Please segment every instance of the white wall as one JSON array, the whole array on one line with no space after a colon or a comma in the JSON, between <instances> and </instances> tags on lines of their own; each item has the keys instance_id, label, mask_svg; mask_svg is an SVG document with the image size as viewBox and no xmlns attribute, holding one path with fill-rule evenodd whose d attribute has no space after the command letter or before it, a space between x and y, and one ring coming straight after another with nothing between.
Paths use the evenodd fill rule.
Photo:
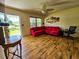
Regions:
<instances>
[{"instance_id":1,"label":"white wall","mask_svg":"<svg viewBox=\"0 0 79 59\"><path fill-rule=\"evenodd\" d=\"M49 18L53 16L56 17L60 17L60 21L56 23L48 23L45 21L45 26L59 26L64 29L70 28L68 27L70 26L77 26L77 31L76 32L78 33L74 34L79 37L79 6L78 6L71 8L59 11L51 14L44 19L47 20L45 19Z\"/></svg>"}]
</instances>

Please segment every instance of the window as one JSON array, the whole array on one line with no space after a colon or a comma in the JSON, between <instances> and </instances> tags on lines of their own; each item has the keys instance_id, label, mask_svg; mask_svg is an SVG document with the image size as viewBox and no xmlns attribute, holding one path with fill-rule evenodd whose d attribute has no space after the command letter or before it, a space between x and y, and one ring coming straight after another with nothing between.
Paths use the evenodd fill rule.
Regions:
<instances>
[{"instance_id":1,"label":"window","mask_svg":"<svg viewBox=\"0 0 79 59\"><path fill-rule=\"evenodd\" d=\"M37 27L43 26L42 25L42 20L39 18L37 18Z\"/></svg>"},{"instance_id":2,"label":"window","mask_svg":"<svg viewBox=\"0 0 79 59\"><path fill-rule=\"evenodd\" d=\"M32 17L30 19L30 27L36 27L36 19Z\"/></svg>"},{"instance_id":3,"label":"window","mask_svg":"<svg viewBox=\"0 0 79 59\"><path fill-rule=\"evenodd\" d=\"M40 18L34 17L30 17L30 27L38 27L42 26L42 19Z\"/></svg>"}]
</instances>

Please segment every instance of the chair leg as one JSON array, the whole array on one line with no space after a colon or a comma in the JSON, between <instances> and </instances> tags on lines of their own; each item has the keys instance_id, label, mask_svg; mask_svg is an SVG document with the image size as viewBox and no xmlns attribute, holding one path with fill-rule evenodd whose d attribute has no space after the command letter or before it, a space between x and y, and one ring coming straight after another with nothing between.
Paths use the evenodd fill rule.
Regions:
<instances>
[{"instance_id":1,"label":"chair leg","mask_svg":"<svg viewBox=\"0 0 79 59\"><path fill-rule=\"evenodd\" d=\"M8 58L9 56L9 47L7 51L8 51Z\"/></svg>"},{"instance_id":2,"label":"chair leg","mask_svg":"<svg viewBox=\"0 0 79 59\"><path fill-rule=\"evenodd\" d=\"M7 49L4 48L4 51L6 59L8 59L7 53Z\"/></svg>"}]
</instances>

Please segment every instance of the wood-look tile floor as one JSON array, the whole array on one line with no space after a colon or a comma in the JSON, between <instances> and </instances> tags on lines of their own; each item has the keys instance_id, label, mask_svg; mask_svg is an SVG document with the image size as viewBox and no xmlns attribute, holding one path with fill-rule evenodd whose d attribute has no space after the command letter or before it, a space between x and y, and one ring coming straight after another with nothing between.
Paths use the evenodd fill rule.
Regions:
<instances>
[{"instance_id":1,"label":"wood-look tile floor","mask_svg":"<svg viewBox=\"0 0 79 59\"><path fill-rule=\"evenodd\" d=\"M74 38L60 37L53 36L47 35L41 35L37 37L34 37L30 35L25 37L24 37L22 41L22 49L23 47L22 51L22 55L23 59L79 59L79 39L78 38Z\"/></svg>"}]
</instances>

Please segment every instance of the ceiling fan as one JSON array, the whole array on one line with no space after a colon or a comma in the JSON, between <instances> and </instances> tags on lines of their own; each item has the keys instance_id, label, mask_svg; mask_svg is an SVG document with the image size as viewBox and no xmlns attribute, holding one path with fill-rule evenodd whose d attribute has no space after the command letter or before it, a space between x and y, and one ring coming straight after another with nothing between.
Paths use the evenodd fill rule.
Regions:
<instances>
[{"instance_id":1,"label":"ceiling fan","mask_svg":"<svg viewBox=\"0 0 79 59\"><path fill-rule=\"evenodd\" d=\"M50 13L48 12L55 10L52 8L48 8L48 6L45 2L42 6L42 10L40 11L44 14L46 13Z\"/></svg>"},{"instance_id":2,"label":"ceiling fan","mask_svg":"<svg viewBox=\"0 0 79 59\"><path fill-rule=\"evenodd\" d=\"M61 2L54 3L50 2L46 2L42 4L42 10L41 11L43 14L48 13L55 10L54 8L48 8L51 6L63 5L69 3L71 3L71 1L63 1Z\"/></svg>"}]
</instances>

